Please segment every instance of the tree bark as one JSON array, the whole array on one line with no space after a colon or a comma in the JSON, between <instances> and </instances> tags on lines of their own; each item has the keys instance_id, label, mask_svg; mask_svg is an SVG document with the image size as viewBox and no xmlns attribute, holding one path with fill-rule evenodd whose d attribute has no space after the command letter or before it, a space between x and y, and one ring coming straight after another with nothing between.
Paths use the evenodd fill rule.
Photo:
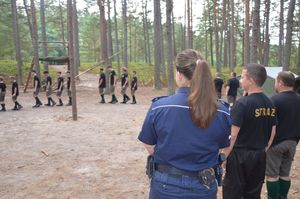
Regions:
<instances>
[{"instance_id":1,"label":"tree bark","mask_svg":"<svg viewBox=\"0 0 300 199\"><path fill-rule=\"evenodd\" d=\"M280 7L279 24L279 36L278 53L278 62L279 66L283 66L283 56L284 40L284 0L280 0Z\"/></svg>"},{"instance_id":2,"label":"tree bark","mask_svg":"<svg viewBox=\"0 0 300 199\"><path fill-rule=\"evenodd\" d=\"M74 15L72 19L73 19L73 24L74 32L73 30L74 38L74 56L75 74L77 75L79 74L80 62L79 44L79 33L78 20L77 11L76 0L73 0L73 15Z\"/></svg>"},{"instance_id":3,"label":"tree bark","mask_svg":"<svg viewBox=\"0 0 300 199\"><path fill-rule=\"evenodd\" d=\"M231 20L230 33L230 71L233 72L235 67L236 63L235 45L235 33L236 29L235 18L234 0L231 0L230 3Z\"/></svg>"},{"instance_id":4,"label":"tree bark","mask_svg":"<svg viewBox=\"0 0 300 199\"><path fill-rule=\"evenodd\" d=\"M124 67L128 67L128 53L127 42L128 38L127 31L127 0L122 0L122 14L123 30L123 65Z\"/></svg>"},{"instance_id":5,"label":"tree bark","mask_svg":"<svg viewBox=\"0 0 300 199\"><path fill-rule=\"evenodd\" d=\"M249 24L250 20L250 11L249 0L245 0L245 22L244 39L244 61L243 65L250 63L250 28Z\"/></svg>"},{"instance_id":6,"label":"tree bark","mask_svg":"<svg viewBox=\"0 0 300 199\"><path fill-rule=\"evenodd\" d=\"M17 8L16 4L16 0L11 0L12 16L13 32L15 49L17 65L18 67L18 77L17 79L20 86L23 82L22 71L23 62L22 61L21 48L19 31L18 16Z\"/></svg>"},{"instance_id":7,"label":"tree bark","mask_svg":"<svg viewBox=\"0 0 300 199\"><path fill-rule=\"evenodd\" d=\"M222 5L222 23L220 33L220 46L219 51L220 67L222 67L222 58L224 39L224 34L226 26L225 24L226 20L227 6L226 7L227 3L227 0L223 0ZM224 67L224 63L223 61L223 65Z\"/></svg>"},{"instance_id":8,"label":"tree bark","mask_svg":"<svg viewBox=\"0 0 300 199\"><path fill-rule=\"evenodd\" d=\"M291 49L292 39L292 35L293 21L295 6L296 0L290 0L288 11L286 26L286 34L285 41L286 39L284 54L284 60L283 69L284 71L288 71L290 67L289 64L290 66Z\"/></svg>"},{"instance_id":9,"label":"tree bark","mask_svg":"<svg viewBox=\"0 0 300 199\"><path fill-rule=\"evenodd\" d=\"M145 26L146 30L147 44L148 51L147 49L148 53L148 58L150 65L152 62L151 56L150 43L149 28L148 14L147 5L148 1L146 0L145 3L145 13L146 25L145 23L146 27Z\"/></svg>"},{"instance_id":10,"label":"tree bark","mask_svg":"<svg viewBox=\"0 0 300 199\"><path fill-rule=\"evenodd\" d=\"M263 64L264 66L268 66L269 60L269 53L270 43L269 26L270 7L270 0L265 0L265 7L266 5L265 14L265 23L266 21L265 28L265 39L264 43L263 58Z\"/></svg>"},{"instance_id":11,"label":"tree bark","mask_svg":"<svg viewBox=\"0 0 300 199\"><path fill-rule=\"evenodd\" d=\"M31 0L31 16L32 24L33 38L34 60L34 67L39 77L40 75L39 61L39 57L38 40L37 24L36 17L36 12L35 7L34 0Z\"/></svg>"},{"instance_id":12,"label":"tree bark","mask_svg":"<svg viewBox=\"0 0 300 199\"><path fill-rule=\"evenodd\" d=\"M63 42L64 49L65 51L66 46L65 35L64 20L62 8L60 0L58 1L59 3L59 8L60 20L61 34L61 38Z\"/></svg>"},{"instance_id":13,"label":"tree bark","mask_svg":"<svg viewBox=\"0 0 300 199\"><path fill-rule=\"evenodd\" d=\"M172 20L173 4L173 0L166 0L166 32L168 44L168 57L167 61L168 65L168 87L169 95L171 95L175 93L174 70L173 67L173 56L174 54L173 49L174 51L173 43L172 38L173 40L173 35Z\"/></svg>"},{"instance_id":14,"label":"tree bark","mask_svg":"<svg viewBox=\"0 0 300 199\"><path fill-rule=\"evenodd\" d=\"M214 21L214 26L215 40L215 44L216 60L216 66L217 72L221 72L221 59L220 61L221 56L219 50L219 29L218 31L219 26L217 16L218 18L218 4L217 0L214 0L213 3L214 3L213 10L214 8L214 13L213 17Z\"/></svg>"},{"instance_id":15,"label":"tree bark","mask_svg":"<svg viewBox=\"0 0 300 199\"><path fill-rule=\"evenodd\" d=\"M44 58L48 56L47 41L46 31L45 14L45 5L44 0L40 0L40 16L41 24L42 40L42 48L43 56ZM48 66L48 62L43 62L44 70L44 71L48 71L49 70Z\"/></svg>"},{"instance_id":16,"label":"tree bark","mask_svg":"<svg viewBox=\"0 0 300 199\"><path fill-rule=\"evenodd\" d=\"M251 53L251 62L253 63L257 63L258 61L258 50L260 39L260 4L260 0L254 0L254 8L252 16L252 22L253 26L252 33Z\"/></svg>"},{"instance_id":17,"label":"tree bark","mask_svg":"<svg viewBox=\"0 0 300 199\"><path fill-rule=\"evenodd\" d=\"M105 16L104 0L97 0L100 12L100 35L101 35L100 39L101 43L101 60L105 62L104 66L105 64L106 68L108 65L108 61L107 44L107 36L106 32L107 32Z\"/></svg>"},{"instance_id":18,"label":"tree bark","mask_svg":"<svg viewBox=\"0 0 300 199\"><path fill-rule=\"evenodd\" d=\"M33 39L33 34L32 25L30 17L31 16L28 9L27 1L25 0L23 0L23 2L27 18L28 25L31 39L32 47L34 46Z\"/></svg>"},{"instance_id":19,"label":"tree bark","mask_svg":"<svg viewBox=\"0 0 300 199\"><path fill-rule=\"evenodd\" d=\"M113 55L113 51L112 38L112 33L111 20L110 11L111 9L110 4L110 0L108 0L107 3L107 10L108 8L107 13L108 19L107 21L108 27L107 31L108 30L107 32L108 36L107 34L108 44L108 56L111 57L109 56ZM109 62L111 62L110 59Z\"/></svg>"},{"instance_id":20,"label":"tree bark","mask_svg":"<svg viewBox=\"0 0 300 199\"><path fill-rule=\"evenodd\" d=\"M208 30L209 28L210 40L210 52L211 62L211 66L214 66L214 61L213 46L213 29L211 19L211 9L209 1L208 2L208 20L209 26Z\"/></svg>"},{"instance_id":21,"label":"tree bark","mask_svg":"<svg viewBox=\"0 0 300 199\"><path fill-rule=\"evenodd\" d=\"M117 17L116 4L116 0L114 0L114 25L115 41L115 48L116 52L117 52L121 51L119 49L118 32ZM120 74L120 58L119 54L116 55L117 63L117 70L119 76Z\"/></svg>"},{"instance_id":22,"label":"tree bark","mask_svg":"<svg viewBox=\"0 0 300 199\"><path fill-rule=\"evenodd\" d=\"M161 41L161 37L160 32L161 34L160 28L161 30L161 23L160 25L161 20L160 19L161 17L160 0L155 0L153 1L154 5L154 51L155 61L154 80L154 85L155 89L161 89L160 71L161 67L161 51L162 51L160 43Z\"/></svg>"}]
</instances>

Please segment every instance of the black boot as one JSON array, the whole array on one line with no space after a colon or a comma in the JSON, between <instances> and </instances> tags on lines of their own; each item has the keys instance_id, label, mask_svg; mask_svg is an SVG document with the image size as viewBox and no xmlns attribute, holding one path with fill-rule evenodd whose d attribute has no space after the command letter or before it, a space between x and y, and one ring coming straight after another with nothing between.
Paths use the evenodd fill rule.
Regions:
<instances>
[{"instance_id":1,"label":"black boot","mask_svg":"<svg viewBox=\"0 0 300 199\"><path fill-rule=\"evenodd\" d=\"M118 101L115 95L113 93L112 98L112 99L111 103L114 104L118 102Z\"/></svg>"},{"instance_id":2,"label":"black boot","mask_svg":"<svg viewBox=\"0 0 300 199\"><path fill-rule=\"evenodd\" d=\"M59 99L59 104L56 106L63 106L63 103L61 99Z\"/></svg>"},{"instance_id":3,"label":"black boot","mask_svg":"<svg viewBox=\"0 0 300 199\"><path fill-rule=\"evenodd\" d=\"M69 101L67 105L65 106L71 106L72 104L72 99L73 98L69 97Z\"/></svg>"},{"instance_id":4,"label":"black boot","mask_svg":"<svg viewBox=\"0 0 300 199\"><path fill-rule=\"evenodd\" d=\"M101 98L100 104L101 103L105 103L104 95L102 93Z\"/></svg>"},{"instance_id":5,"label":"black boot","mask_svg":"<svg viewBox=\"0 0 300 199\"><path fill-rule=\"evenodd\" d=\"M51 106L51 102L50 97L48 97L48 101L46 105L45 103L45 106Z\"/></svg>"},{"instance_id":6,"label":"black boot","mask_svg":"<svg viewBox=\"0 0 300 199\"><path fill-rule=\"evenodd\" d=\"M50 105L52 102L52 106L51 104L52 107L56 105L56 103L50 96L50 101L51 101Z\"/></svg>"},{"instance_id":7,"label":"black boot","mask_svg":"<svg viewBox=\"0 0 300 199\"><path fill-rule=\"evenodd\" d=\"M129 95L128 97L125 93L125 101L128 102L130 100Z\"/></svg>"},{"instance_id":8,"label":"black boot","mask_svg":"<svg viewBox=\"0 0 300 199\"><path fill-rule=\"evenodd\" d=\"M15 104L17 105L17 109L22 109L23 107L21 104L16 101Z\"/></svg>"},{"instance_id":9,"label":"black boot","mask_svg":"<svg viewBox=\"0 0 300 199\"><path fill-rule=\"evenodd\" d=\"M15 105L13 109L11 110L18 110L18 106L16 101L15 104Z\"/></svg>"},{"instance_id":10,"label":"black boot","mask_svg":"<svg viewBox=\"0 0 300 199\"><path fill-rule=\"evenodd\" d=\"M1 104L2 108L1 112L2 111L6 111L5 104Z\"/></svg>"},{"instance_id":11,"label":"black boot","mask_svg":"<svg viewBox=\"0 0 300 199\"><path fill-rule=\"evenodd\" d=\"M37 96L37 99L39 106L43 105L39 98Z\"/></svg>"},{"instance_id":12,"label":"black boot","mask_svg":"<svg viewBox=\"0 0 300 199\"><path fill-rule=\"evenodd\" d=\"M39 107L41 104L42 106L42 104L37 96L36 98L35 96L36 104L32 107L34 108Z\"/></svg>"},{"instance_id":13,"label":"black boot","mask_svg":"<svg viewBox=\"0 0 300 199\"><path fill-rule=\"evenodd\" d=\"M125 104L126 104L127 100L126 102L127 99L125 93L123 96L123 101L120 103Z\"/></svg>"},{"instance_id":14,"label":"black boot","mask_svg":"<svg viewBox=\"0 0 300 199\"><path fill-rule=\"evenodd\" d=\"M136 104L136 99L134 95L132 96L133 100L131 103L132 104Z\"/></svg>"}]
</instances>

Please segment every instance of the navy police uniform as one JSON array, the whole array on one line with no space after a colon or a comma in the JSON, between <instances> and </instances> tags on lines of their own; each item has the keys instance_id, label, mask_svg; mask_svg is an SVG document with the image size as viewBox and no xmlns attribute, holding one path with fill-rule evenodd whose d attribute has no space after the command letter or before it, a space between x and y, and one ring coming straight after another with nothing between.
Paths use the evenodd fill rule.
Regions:
<instances>
[{"instance_id":1,"label":"navy police uniform","mask_svg":"<svg viewBox=\"0 0 300 199\"><path fill-rule=\"evenodd\" d=\"M208 185L199 182L198 173L205 170L210 170L218 164L218 157L219 149L227 147L230 145L229 139L231 122L229 112L227 107L220 103L215 117L208 128L203 129L196 126L192 120L189 106L187 101L189 93L189 88L184 87L179 89L175 95L158 99L153 102L148 112L138 139L142 142L149 145L155 145L154 152L154 160L156 168L152 177L149 198L152 199L178 199L185 198L194 199L192 198L212 199L216 198L217 186L214 176L212 182ZM171 170L179 171L179 175L174 174Z\"/></svg>"}]
</instances>

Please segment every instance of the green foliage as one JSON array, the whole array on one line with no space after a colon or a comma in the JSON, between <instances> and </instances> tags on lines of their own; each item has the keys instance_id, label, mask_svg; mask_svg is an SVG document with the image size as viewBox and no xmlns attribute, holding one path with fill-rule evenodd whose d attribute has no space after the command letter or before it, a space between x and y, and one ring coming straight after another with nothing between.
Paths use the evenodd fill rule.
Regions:
<instances>
[{"instance_id":1,"label":"green foliage","mask_svg":"<svg viewBox=\"0 0 300 199\"><path fill-rule=\"evenodd\" d=\"M6 77L13 76L17 76L18 73L17 62L13 60L0 60L0 75ZM29 71L30 63L24 63L23 70L23 78L24 78L27 71Z\"/></svg>"}]
</instances>

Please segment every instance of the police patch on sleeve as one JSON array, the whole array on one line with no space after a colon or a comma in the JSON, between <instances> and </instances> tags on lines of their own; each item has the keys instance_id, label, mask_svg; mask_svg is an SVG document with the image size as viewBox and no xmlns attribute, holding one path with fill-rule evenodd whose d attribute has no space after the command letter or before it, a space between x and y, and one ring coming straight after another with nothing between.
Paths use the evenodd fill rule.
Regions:
<instances>
[{"instance_id":1,"label":"police patch on sleeve","mask_svg":"<svg viewBox=\"0 0 300 199\"><path fill-rule=\"evenodd\" d=\"M163 98L169 97L167 96L161 96L154 98L153 100L152 98L152 103L157 101Z\"/></svg>"}]
</instances>

